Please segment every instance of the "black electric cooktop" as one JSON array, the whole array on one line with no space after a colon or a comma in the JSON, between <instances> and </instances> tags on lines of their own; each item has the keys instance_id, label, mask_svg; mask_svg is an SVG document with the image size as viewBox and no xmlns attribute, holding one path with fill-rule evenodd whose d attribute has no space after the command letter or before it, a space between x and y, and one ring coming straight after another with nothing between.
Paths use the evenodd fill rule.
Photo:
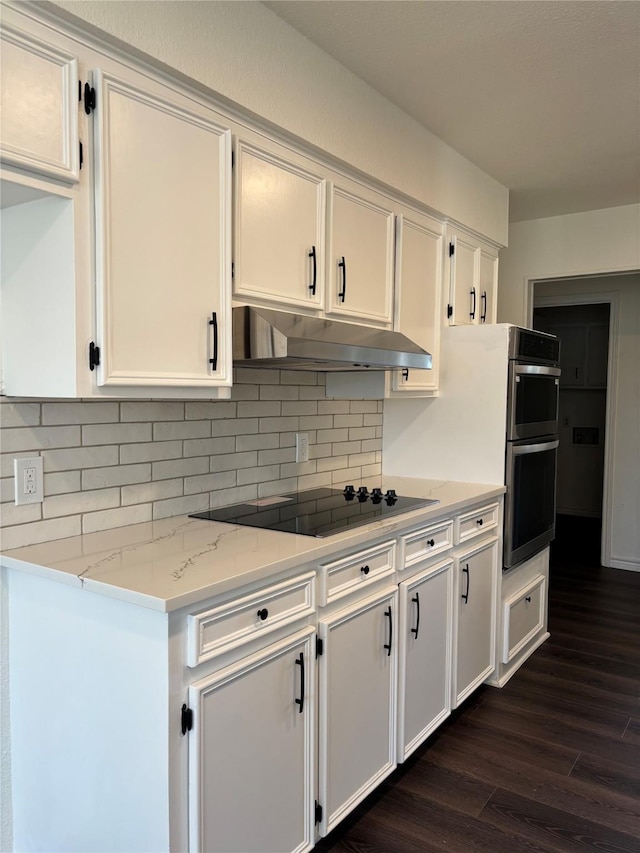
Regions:
<instances>
[{"instance_id":1,"label":"black electric cooktop","mask_svg":"<svg viewBox=\"0 0 640 853\"><path fill-rule=\"evenodd\" d=\"M323 488L258 499L239 504L192 514L190 517L319 537L329 536L349 528L360 526L418 508L436 504L437 500L397 496L392 489L385 492L374 488L370 493L366 486L357 487L348 486L343 490Z\"/></svg>"}]
</instances>

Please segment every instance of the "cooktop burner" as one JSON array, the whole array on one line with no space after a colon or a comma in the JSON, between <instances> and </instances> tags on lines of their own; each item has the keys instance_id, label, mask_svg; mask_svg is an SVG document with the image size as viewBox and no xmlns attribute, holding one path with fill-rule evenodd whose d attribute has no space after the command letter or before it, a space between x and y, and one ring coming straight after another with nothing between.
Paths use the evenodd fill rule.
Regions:
<instances>
[{"instance_id":1,"label":"cooktop burner","mask_svg":"<svg viewBox=\"0 0 640 853\"><path fill-rule=\"evenodd\" d=\"M323 488L258 499L239 504L192 514L190 517L288 532L318 537L328 536L352 527L360 526L414 509L436 504L438 500L397 496L392 488L384 492L378 488L373 488L370 493L366 486L360 486L357 490L352 484L342 490Z\"/></svg>"}]
</instances>

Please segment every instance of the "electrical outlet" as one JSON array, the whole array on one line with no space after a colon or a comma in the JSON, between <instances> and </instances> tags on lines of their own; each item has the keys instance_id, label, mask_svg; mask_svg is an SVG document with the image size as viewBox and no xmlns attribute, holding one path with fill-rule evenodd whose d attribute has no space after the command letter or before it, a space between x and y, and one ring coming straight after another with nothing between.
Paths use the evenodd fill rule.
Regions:
<instances>
[{"instance_id":1,"label":"electrical outlet","mask_svg":"<svg viewBox=\"0 0 640 853\"><path fill-rule=\"evenodd\" d=\"M22 505L43 502L43 461L41 456L35 457L23 457L14 459L15 505Z\"/></svg>"},{"instance_id":2,"label":"electrical outlet","mask_svg":"<svg viewBox=\"0 0 640 853\"><path fill-rule=\"evenodd\" d=\"M309 437L308 433L296 433L296 462L305 462L309 461Z\"/></svg>"}]
</instances>

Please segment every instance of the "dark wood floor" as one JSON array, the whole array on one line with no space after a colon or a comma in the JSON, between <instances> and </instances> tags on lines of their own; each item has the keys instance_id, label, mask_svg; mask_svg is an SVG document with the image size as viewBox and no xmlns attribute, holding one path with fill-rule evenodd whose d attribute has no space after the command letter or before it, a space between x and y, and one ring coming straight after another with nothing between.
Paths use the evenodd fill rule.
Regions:
<instances>
[{"instance_id":1,"label":"dark wood floor","mask_svg":"<svg viewBox=\"0 0 640 853\"><path fill-rule=\"evenodd\" d=\"M532 656L502 690L483 686L445 725L328 837L315 850L357 853L429 853L440 850L452 853L519 853L523 851L602 851L609 853L640 853L640 574L599 566L599 533L594 524L559 518L557 539L552 548L550 591L550 639Z\"/></svg>"}]
</instances>

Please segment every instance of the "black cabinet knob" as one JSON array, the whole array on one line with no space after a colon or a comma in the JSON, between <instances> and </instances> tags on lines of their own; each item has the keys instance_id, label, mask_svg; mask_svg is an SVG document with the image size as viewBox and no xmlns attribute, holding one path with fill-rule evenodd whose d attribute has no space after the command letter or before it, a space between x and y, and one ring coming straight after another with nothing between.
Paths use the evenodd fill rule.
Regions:
<instances>
[{"instance_id":1,"label":"black cabinet knob","mask_svg":"<svg viewBox=\"0 0 640 853\"><path fill-rule=\"evenodd\" d=\"M427 540L427 544L431 547L434 547L435 543L435 541L432 537L431 539Z\"/></svg>"},{"instance_id":2,"label":"black cabinet knob","mask_svg":"<svg viewBox=\"0 0 640 853\"><path fill-rule=\"evenodd\" d=\"M478 526L482 526L483 524L483 519L481 518L479 519L477 519L476 523Z\"/></svg>"},{"instance_id":3,"label":"black cabinet knob","mask_svg":"<svg viewBox=\"0 0 640 853\"><path fill-rule=\"evenodd\" d=\"M361 571L365 576L369 574L370 570L370 569L369 565L364 565L361 567Z\"/></svg>"},{"instance_id":4,"label":"black cabinet knob","mask_svg":"<svg viewBox=\"0 0 640 853\"><path fill-rule=\"evenodd\" d=\"M525 600L527 603L531 603L531 596L527 596L526 595Z\"/></svg>"},{"instance_id":5,"label":"black cabinet knob","mask_svg":"<svg viewBox=\"0 0 640 853\"><path fill-rule=\"evenodd\" d=\"M258 618L262 621L266 620L269 614L267 608L263 608L259 610L258 609L257 614Z\"/></svg>"}]
</instances>

